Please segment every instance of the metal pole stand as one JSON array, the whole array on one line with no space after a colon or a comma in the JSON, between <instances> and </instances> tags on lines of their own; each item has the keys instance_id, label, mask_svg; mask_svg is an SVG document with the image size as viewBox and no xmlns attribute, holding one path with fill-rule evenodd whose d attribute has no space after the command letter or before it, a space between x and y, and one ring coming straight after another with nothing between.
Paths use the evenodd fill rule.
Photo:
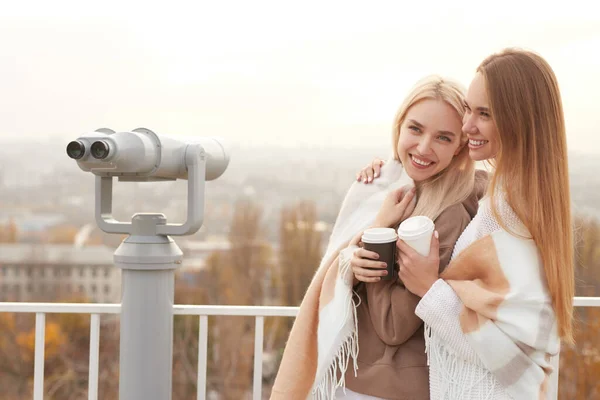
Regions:
<instances>
[{"instance_id":1,"label":"metal pole stand","mask_svg":"<svg viewBox=\"0 0 600 400\"><path fill-rule=\"evenodd\" d=\"M182 252L177 245L169 236L156 234L157 226L166 224L166 218L161 214L135 214L132 219L132 233L119 247L114 254L115 265L122 269L122 302L120 326L120 376L119 399L156 399L171 400L172 374L173 309L174 297L174 271L182 263Z\"/></svg>"},{"instance_id":2,"label":"metal pole stand","mask_svg":"<svg viewBox=\"0 0 600 400\"><path fill-rule=\"evenodd\" d=\"M131 223L117 221L112 216L112 195L113 177L96 176L96 194L95 215L97 224L106 233L129 234L114 253L115 265L122 269L122 290L120 336L120 363L119 400L170 400L172 396L172 367L173 329L174 271L182 263L182 252L170 236L181 236L193 234L201 227L203 220L207 154L201 145L188 145L185 151L185 161L188 182L187 219L183 224L168 224L164 214L134 214ZM138 177L130 180L140 181L144 178Z\"/></svg>"}]
</instances>

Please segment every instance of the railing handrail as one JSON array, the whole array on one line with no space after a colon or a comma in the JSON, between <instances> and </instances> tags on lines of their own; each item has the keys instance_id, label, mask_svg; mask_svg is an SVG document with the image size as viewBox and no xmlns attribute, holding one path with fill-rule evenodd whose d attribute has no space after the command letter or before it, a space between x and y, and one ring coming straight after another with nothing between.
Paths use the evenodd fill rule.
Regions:
<instances>
[{"instance_id":1,"label":"railing handrail","mask_svg":"<svg viewBox=\"0 0 600 400\"><path fill-rule=\"evenodd\" d=\"M272 316L293 317L297 315L299 307L285 306L242 306L220 305L193 305L175 304L173 308L174 315L241 316L259 316L268 317ZM29 313L62 313L105 314L119 314L121 311L121 305L117 303L55 303L41 302L37 303L33 302L0 302L0 312ZM574 307L600 307L600 297L574 297Z\"/></svg>"},{"instance_id":2,"label":"railing handrail","mask_svg":"<svg viewBox=\"0 0 600 400\"><path fill-rule=\"evenodd\" d=\"M14 302L0 302L0 313L12 312L17 313L62 313L85 314L119 314L121 311L121 305L117 303L56 303ZM270 316L293 317L297 314L299 307L277 306L236 306L214 305L178 305L173 306L174 315L194 315L198 316L202 315L211 316L217 315L240 316L261 316L266 317Z\"/></svg>"},{"instance_id":3,"label":"railing handrail","mask_svg":"<svg viewBox=\"0 0 600 400\"><path fill-rule=\"evenodd\" d=\"M94 314L119 314L121 311L121 305L117 303L74 303L24 302L0 302L0 312L29 313L53 313Z\"/></svg>"},{"instance_id":4,"label":"railing handrail","mask_svg":"<svg viewBox=\"0 0 600 400\"><path fill-rule=\"evenodd\" d=\"M600 297L575 297L574 300L574 306L577 307L600 307Z\"/></svg>"}]
</instances>

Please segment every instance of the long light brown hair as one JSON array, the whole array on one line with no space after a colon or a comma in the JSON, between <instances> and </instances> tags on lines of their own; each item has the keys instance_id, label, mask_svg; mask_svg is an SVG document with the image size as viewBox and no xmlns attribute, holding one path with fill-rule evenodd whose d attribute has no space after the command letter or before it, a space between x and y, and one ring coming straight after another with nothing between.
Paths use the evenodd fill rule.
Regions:
<instances>
[{"instance_id":1,"label":"long light brown hair","mask_svg":"<svg viewBox=\"0 0 600 400\"><path fill-rule=\"evenodd\" d=\"M574 256L565 126L562 103L558 84L554 72L546 61L538 55L528 51L507 49L486 59L477 67L485 80L491 113L498 132L499 150L494 162L495 172L490 182L489 192L492 197L497 189L505 193L508 203L527 228L540 252L547 283L557 318L559 334L567 343L573 341L572 328L574 286ZM492 210L498 221L503 224L492 201Z\"/></svg>"},{"instance_id":2,"label":"long light brown hair","mask_svg":"<svg viewBox=\"0 0 600 400\"><path fill-rule=\"evenodd\" d=\"M450 164L442 171L425 181L417 183L417 203L412 215L425 215L434 220L449 206L463 201L472 193L474 184L474 162L470 159L467 146L465 146L467 139L465 134L461 132L460 141L461 150L452 160ZM410 108L419 102L427 99L442 100L452 107L456 112L461 121L465 113L464 90L458 83L436 75L432 75L424 78L416 84L400 106L395 118L392 137L394 158L400 162L398 149L401 127Z\"/></svg>"}]
</instances>

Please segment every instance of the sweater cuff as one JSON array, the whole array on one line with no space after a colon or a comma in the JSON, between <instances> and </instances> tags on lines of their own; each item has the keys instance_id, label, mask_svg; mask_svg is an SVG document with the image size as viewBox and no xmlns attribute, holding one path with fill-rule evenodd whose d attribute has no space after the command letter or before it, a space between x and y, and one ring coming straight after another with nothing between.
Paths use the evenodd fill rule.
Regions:
<instances>
[{"instance_id":1,"label":"sweater cuff","mask_svg":"<svg viewBox=\"0 0 600 400\"><path fill-rule=\"evenodd\" d=\"M430 325L432 320L435 320L438 313L447 313L447 304L452 304L461 303L460 299L449 284L442 279L438 279L431 287L428 292L424 295L416 307L415 314L425 322Z\"/></svg>"}]
</instances>

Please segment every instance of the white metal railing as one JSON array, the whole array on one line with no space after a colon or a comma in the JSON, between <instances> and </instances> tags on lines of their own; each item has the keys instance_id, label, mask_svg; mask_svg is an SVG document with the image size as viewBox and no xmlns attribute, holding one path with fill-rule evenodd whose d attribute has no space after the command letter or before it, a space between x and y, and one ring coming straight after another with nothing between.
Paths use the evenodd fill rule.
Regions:
<instances>
[{"instance_id":1,"label":"white metal railing","mask_svg":"<svg viewBox=\"0 0 600 400\"><path fill-rule=\"evenodd\" d=\"M119 314L121 309L120 304L85 304L63 303L38 303L0 302L0 313L32 313L36 315L35 330L34 383L33 399L38 400L43 400L44 376L45 317L49 313L82 313L91 315L90 328L90 340L88 400L97 400L98 386L100 314ZM197 392L197 400L204 400L206 395L208 340L208 316L255 316L254 364L253 381L253 399L258 400L262 399L262 369L264 317L295 317L299 307L258 306L216 306L194 305L173 305L174 315L199 315L199 330ZM600 307L600 297L575 297L575 307ZM554 385L558 383L558 372L554 378Z\"/></svg>"}]
</instances>

